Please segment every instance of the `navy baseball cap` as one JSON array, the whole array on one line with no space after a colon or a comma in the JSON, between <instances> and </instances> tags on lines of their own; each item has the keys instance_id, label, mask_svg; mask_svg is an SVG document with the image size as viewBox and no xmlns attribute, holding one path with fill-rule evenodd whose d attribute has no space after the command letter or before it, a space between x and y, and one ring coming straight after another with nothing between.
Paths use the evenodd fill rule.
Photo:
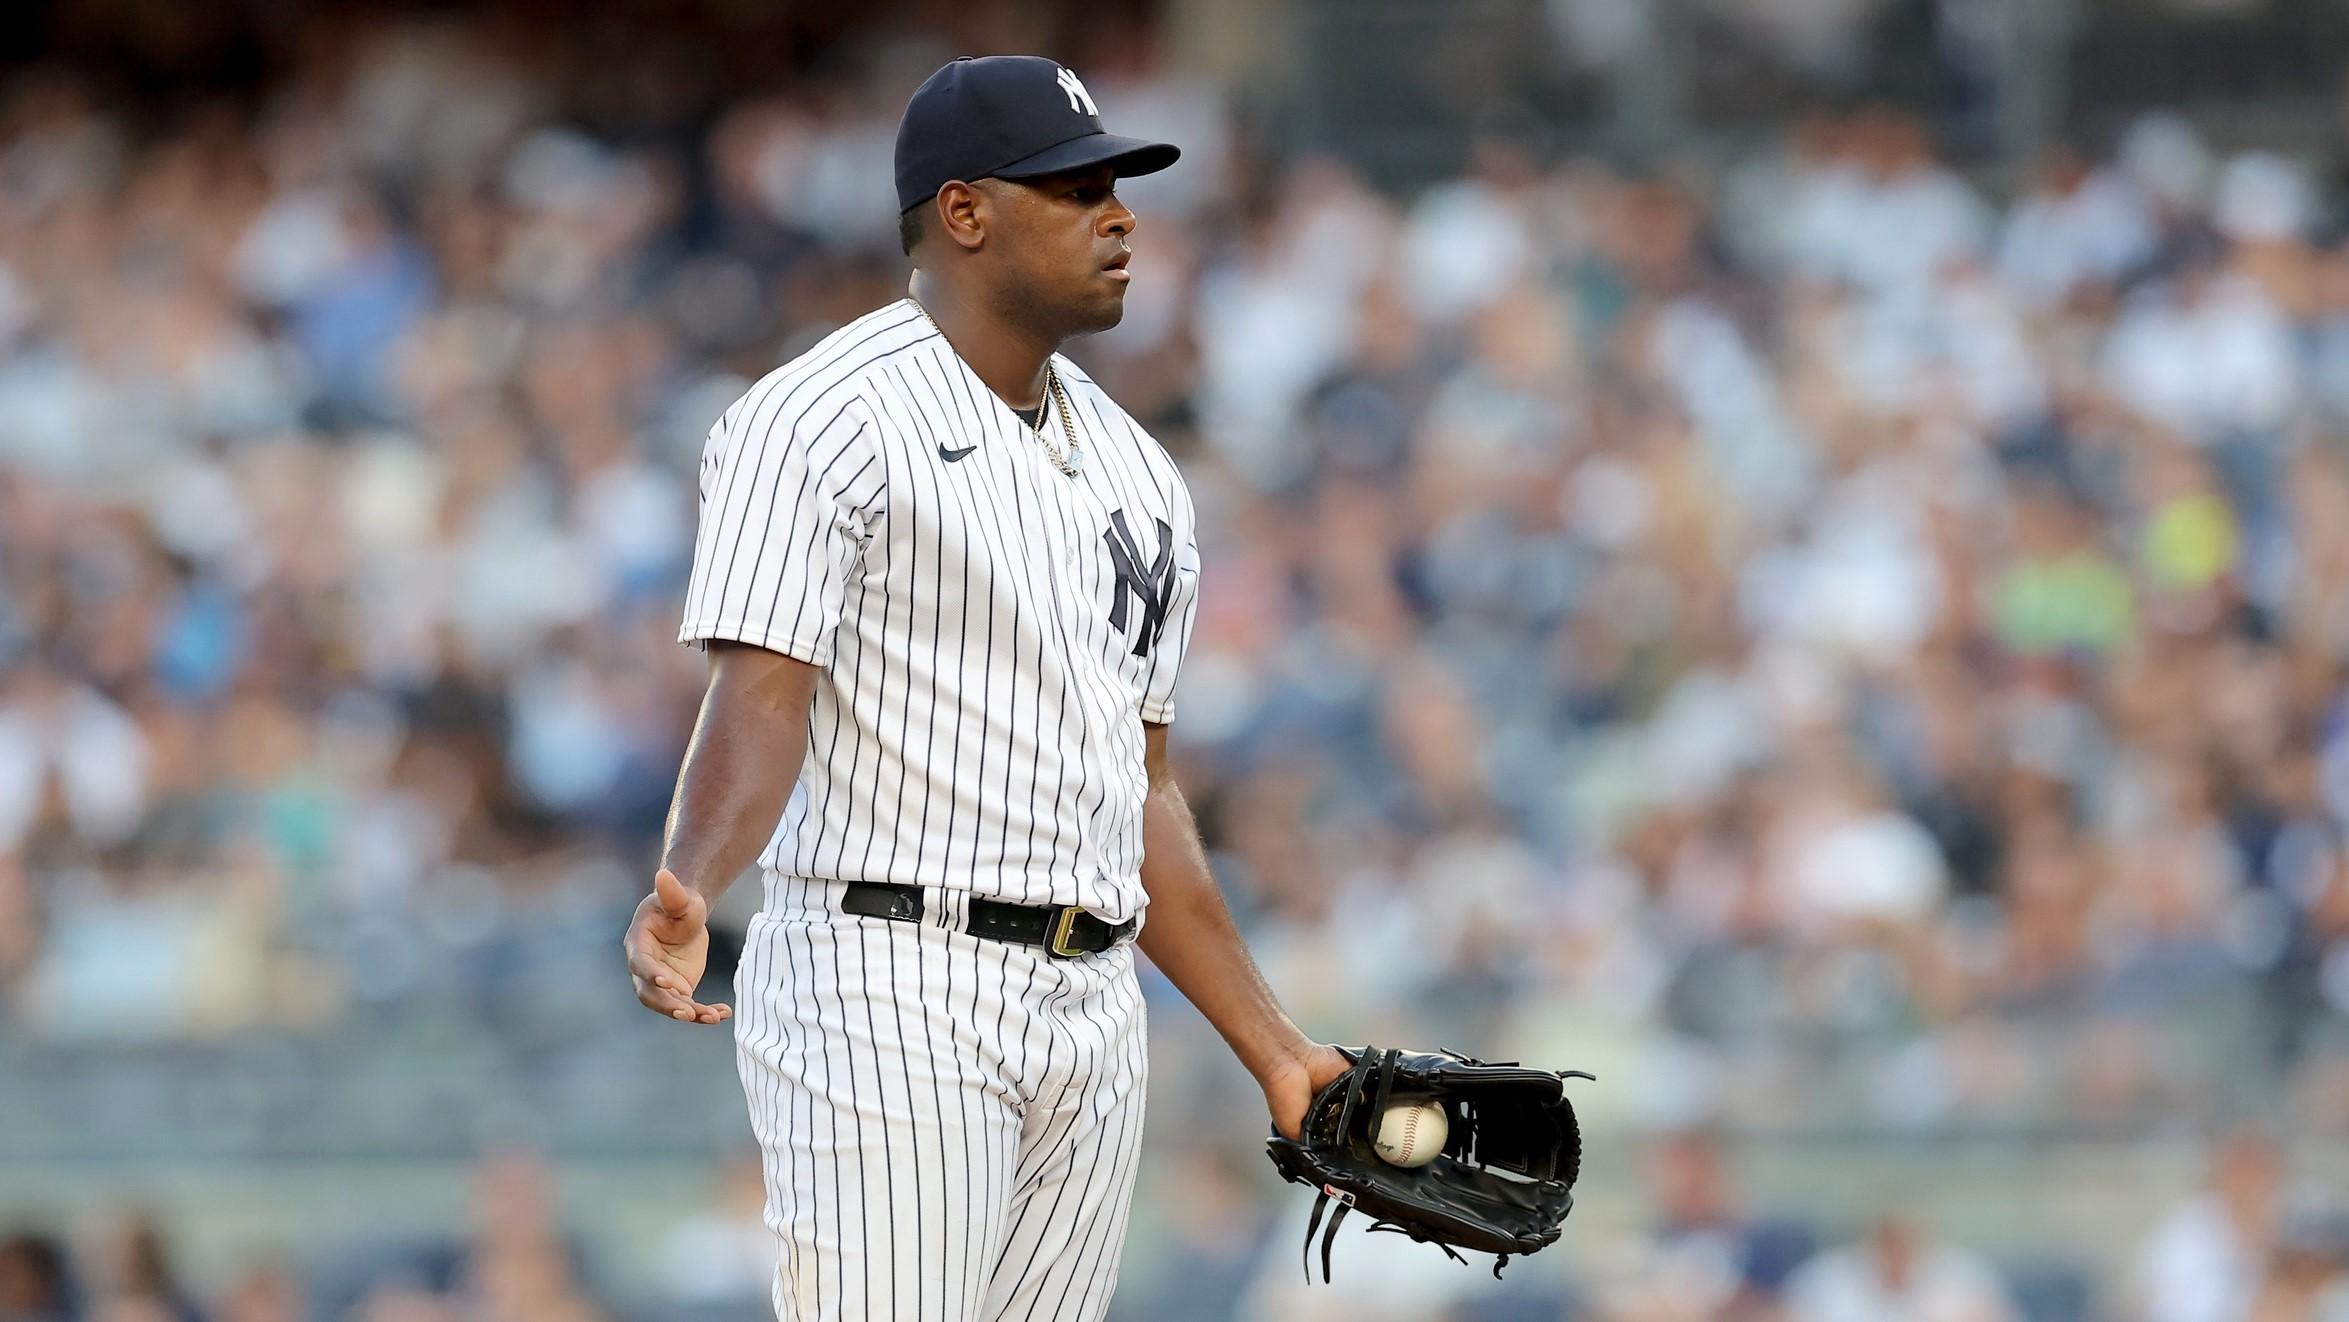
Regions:
<instances>
[{"instance_id":1,"label":"navy baseball cap","mask_svg":"<svg viewBox=\"0 0 2349 1322\"><path fill-rule=\"evenodd\" d=\"M1073 72L1049 59L1032 56L961 57L937 71L912 95L901 120L895 144L895 173L901 213L932 199L946 182L994 177L1014 180L1107 164L1122 178L1157 172L1175 163L1180 153L1176 146L1106 133L1092 97Z\"/></svg>"}]
</instances>

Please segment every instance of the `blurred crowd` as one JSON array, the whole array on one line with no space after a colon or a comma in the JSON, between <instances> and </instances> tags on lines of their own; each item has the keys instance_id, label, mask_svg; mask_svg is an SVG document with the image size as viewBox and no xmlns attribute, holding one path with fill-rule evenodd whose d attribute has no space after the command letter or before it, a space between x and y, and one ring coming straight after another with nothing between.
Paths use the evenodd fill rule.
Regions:
<instances>
[{"instance_id":1,"label":"blurred crowd","mask_svg":"<svg viewBox=\"0 0 2349 1322\"><path fill-rule=\"evenodd\" d=\"M1582 1265L1568 1273L1524 1259L1499 1283L1424 1249L1353 1234L1337 1240L1334 1284L1304 1281L1290 1250L1296 1219L1266 1209L1224 1152L1167 1167L1146 1203L1111 1322L1934 1322L2338 1322L2349 1315L2349 1218L2288 1180L2282 1150L2263 1132L2243 1130L2220 1142L2201 1186L2163 1209L2114 1281L2100 1282L2059 1249L1994 1258L1950 1242L1892 1192L1868 1218L1841 1225L1797 1207L1766 1209L1741 1185L1730 1145L1708 1130L1665 1133L1643 1147L1638 1180L1645 1223L1633 1230L1578 1234ZM126 1211L63 1235L51 1229L0 1235L0 1322L619 1322L760 1322L775 1246L760 1217L764 1191L755 1153L723 1166L702 1209L653 1235L650 1285L621 1286L613 1262L569 1222L555 1172L535 1154L510 1150L485 1157L473 1172L469 1212L428 1233L361 1236L291 1257L252 1255L207 1292L182 1273L161 1220L148 1211Z\"/></svg>"},{"instance_id":2,"label":"blurred crowd","mask_svg":"<svg viewBox=\"0 0 2349 1322\"><path fill-rule=\"evenodd\" d=\"M1627 169L1550 149L1541 124L1493 115L1453 180L1398 199L1330 159L1274 160L1232 122L1219 90L1132 43L1081 67L1116 127L1184 144L1183 167L1120 190L1141 216L1126 323L1073 351L1181 459L1201 510L1206 589L1175 725L1183 779L1252 943L1301 1022L1327 1038L1435 1043L1595 1069L1593 1123L1656 1131L2203 1132L2247 1119L2308 1135L2349 1135L2349 219L2331 163L2219 148L2171 117L2051 153L2019 186L1995 194L1942 161L1919 123L1886 106L1815 113L1720 168ZM129 120L71 76L20 76L0 103L0 1040L80 1047L327 1033L455 994L514 1021L577 1012L577 969L601 967L643 879L703 672L674 637L701 437L748 381L904 287L886 181L902 96L946 52L912 40L677 129L582 128L552 73L456 24L397 23L318 42L257 105ZM1577 1295L1604 1317L2007 1318L1999 1277L1895 1215L1839 1250L1828 1226L1747 1226L1695 1136L1656 1159L1661 1230L1646 1268ZM1253 1207L1262 1187L1205 1156L1262 1120L1209 1033L1161 1016L1155 1177L1192 1205L1135 1252L1141 1279L1245 1281L1264 1244L1196 1208ZM2159 1322L2346 1316L2340 1236L2235 1208L2243 1154L2161 1229L2217 1288ZM63 1259L38 1236L0 1247L0 1319L44 1317L37 1282ZM209 1315L167 1290L127 1317ZM1962 1303L1886 1305L1882 1292L1930 1288Z\"/></svg>"},{"instance_id":3,"label":"blurred crowd","mask_svg":"<svg viewBox=\"0 0 2349 1322\"><path fill-rule=\"evenodd\" d=\"M517 1151L487 1156L473 1173L468 1214L441 1233L367 1238L294 1262L257 1257L214 1292L199 1291L180 1270L158 1216L136 1209L93 1224L76 1238L38 1232L0 1238L0 1320L15 1322L299 1322L316 1317L367 1322L457 1322L461 1319L509 1319L513 1322L605 1322L622 1315L603 1302L613 1283L593 1248L566 1227L553 1172L539 1156ZM728 1169L705 1214L678 1225L660 1247L669 1260L658 1316L676 1322L756 1322L773 1263L769 1234L760 1221L760 1170L754 1159Z\"/></svg>"}]
</instances>

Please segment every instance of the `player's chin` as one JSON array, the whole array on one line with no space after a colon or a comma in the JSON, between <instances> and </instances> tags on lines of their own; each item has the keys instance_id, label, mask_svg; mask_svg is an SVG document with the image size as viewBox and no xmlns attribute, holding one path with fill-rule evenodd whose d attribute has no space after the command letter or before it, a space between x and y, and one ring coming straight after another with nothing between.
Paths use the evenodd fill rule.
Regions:
<instances>
[{"instance_id":1,"label":"player's chin","mask_svg":"<svg viewBox=\"0 0 2349 1322\"><path fill-rule=\"evenodd\" d=\"M1083 333L1098 333L1115 327L1123 320L1127 282L1109 278L1109 273L1105 271L1094 281L1085 298L1080 300L1084 324Z\"/></svg>"}]
</instances>

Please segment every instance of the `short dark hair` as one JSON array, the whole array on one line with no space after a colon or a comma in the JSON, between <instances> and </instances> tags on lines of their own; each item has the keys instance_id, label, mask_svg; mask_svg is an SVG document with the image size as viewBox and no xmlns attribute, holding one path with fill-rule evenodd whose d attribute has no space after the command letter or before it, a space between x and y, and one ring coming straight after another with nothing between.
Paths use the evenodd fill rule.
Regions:
<instances>
[{"instance_id":1,"label":"short dark hair","mask_svg":"<svg viewBox=\"0 0 2349 1322\"><path fill-rule=\"evenodd\" d=\"M901 251L908 257L912 256L925 231L924 217L929 208L925 203L906 209L900 213L898 228Z\"/></svg>"}]
</instances>

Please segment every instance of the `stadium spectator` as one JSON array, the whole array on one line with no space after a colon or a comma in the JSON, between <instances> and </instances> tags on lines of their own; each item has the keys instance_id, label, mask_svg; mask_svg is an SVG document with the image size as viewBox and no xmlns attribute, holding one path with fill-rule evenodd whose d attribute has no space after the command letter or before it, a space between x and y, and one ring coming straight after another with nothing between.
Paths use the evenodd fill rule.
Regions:
<instances>
[{"instance_id":1,"label":"stadium spectator","mask_svg":"<svg viewBox=\"0 0 2349 1322\"><path fill-rule=\"evenodd\" d=\"M1878 1219L1861 1243L1825 1252L1799 1269L1787 1284L1787 1314L1797 1322L2003 1322L2016 1316L1990 1266L1966 1251L1930 1242L1914 1223L1896 1214Z\"/></svg>"},{"instance_id":2,"label":"stadium spectator","mask_svg":"<svg viewBox=\"0 0 2349 1322\"><path fill-rule=\"evenodd\" d=\"M162 1228L151 1213L136 1212L123 1215L111 1226L93 1259L90 1288L97 1317L154 1318L161 1322L202 1322L206 1315L176 1277Z\"/></svg>"},{"instance_id":3,"label":"stadium spectator","mask_svg":"<svg viewBox=\"0 0 2349 1322\"><path fill-rule=\"evenodd\" d=\"M16 1233L0 1241L0 1320L7 1322L72 1322L79 1312L62 1245L38 1233Z\"/></svg>"},{"instance_id":4,"label":"stadium spectator","mask_svg":"<svg viewBox=\"0 0 2349 1322\"><path fill-rule=\"evenodd\" d=\"M2284 1206L2283 1169L2273 1141L2255 1131L2229 1135L2212 1153L2206 1189L2166 1214L2138 1252L2135 1290L2147 1322L2219 1322L2247 1317L2272 1260L2278 1256Z\"/></svg>"}]
</instances>

